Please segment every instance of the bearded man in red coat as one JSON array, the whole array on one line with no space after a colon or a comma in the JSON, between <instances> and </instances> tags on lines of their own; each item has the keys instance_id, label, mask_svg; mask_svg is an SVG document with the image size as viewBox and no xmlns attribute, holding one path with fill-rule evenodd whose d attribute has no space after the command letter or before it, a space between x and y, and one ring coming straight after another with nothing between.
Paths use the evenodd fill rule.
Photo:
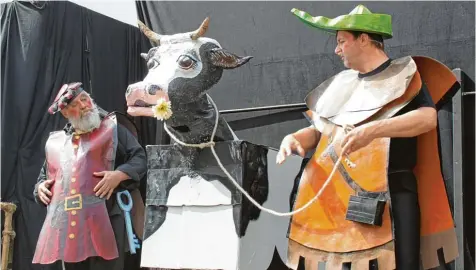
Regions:
<instances>
[{"instance_id":1,"label":"bearded man in red coat","mask_svg":"<svg viewBox=\"0 0 476 270\"><path fill-rule=\"evenodd\" d=\"M83 90L80 83L64 84L49 109L50 114L60 112L69 122L63 130L50 133L45 148L46 159L34 191L36 201L47 206L47 214L38 240L33 262L39 264L62 263L65 270L78 269L86 270L101 269L110 269L119 270L124 268L124 254L127 248L127 234L125 228L124 215L117 203L115 192L126 189L131 190L137 189L140 181L147 169L145 152L131 132L117 122L117 115L113 113L107 114L95 104L87 92Z\"/></svg>"}]
</instances>

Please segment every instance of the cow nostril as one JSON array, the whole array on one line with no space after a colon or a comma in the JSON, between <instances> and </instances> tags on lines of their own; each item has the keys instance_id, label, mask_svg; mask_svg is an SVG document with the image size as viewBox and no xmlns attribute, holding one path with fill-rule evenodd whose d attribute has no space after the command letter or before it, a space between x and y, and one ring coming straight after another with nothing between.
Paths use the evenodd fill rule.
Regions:
<instances>
[{"instance_id":1,"label":"cow nostril","mask_svg":"<svg viewBox=\"0 0 476 270\"><path fill-rule=\"evenodd\" d=\"M158 90L162 90L161 89L159 86L155 85L149 85L147 89L148 94L153 95L155 95Z\"/></svg>"}]
</instances>

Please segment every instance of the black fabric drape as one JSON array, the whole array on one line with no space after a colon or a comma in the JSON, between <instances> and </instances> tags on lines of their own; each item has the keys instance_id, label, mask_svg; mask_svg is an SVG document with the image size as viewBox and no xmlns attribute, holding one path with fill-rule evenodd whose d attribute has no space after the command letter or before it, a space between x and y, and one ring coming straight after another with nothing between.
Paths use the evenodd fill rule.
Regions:
<instances>
[{"instance_id":1,"label":"black fabric drape","mask_svg":"<svg viewBox=\"0 0 476 270\"><path fill-rule=\"evenodd\" d=\"M42 164L44 160L44 146L49 132L61 129L66 123L61 114L49 115L47 110L62 84L79 80L101 107L107 110L125 112L125 99L124 94L128 84L142 79L145 75L145 64L140 57L140 52L147 52L150 45L137 28L126 24L66 1L36 2L32 3L15 1L2 5L1 35L2 109L1 129L2 133L1 186L1 200L15 203L18 207L14 217L14 226L16 233L14 247L13 270L44 269L58 269L53 267L43 266L33 266L31 263L39 233L47 210L35 203L32 192ZM155 142L155 120L135 118L134 120L139 130L140 140L143 146Z\"/></svg>"},{"instance_id":2,"label":"black fabric drape","mask_svg":"<svg viewBox=\"0 0 476 270\"><path fill-rule=\"evenodd\" d=\"M14 245L13 269L49 269L41 267L32 268L31 263L36 241L46 213L45 209L34 202L32 192L44 158L44 146L48 133L62 126L66 122L58 115L49 117L47 110L57 91L64 82L73 81L89 81L87 70L85 63L83 36L85 32L85 24L82 19L84 11L76 7L68 6L67 2L43 3L36 6L21 2L12 2L5 6L2 16L2 163L2 201L14 202L18 207L14 217L16 235Z\"/></svg>"}]
</instances>

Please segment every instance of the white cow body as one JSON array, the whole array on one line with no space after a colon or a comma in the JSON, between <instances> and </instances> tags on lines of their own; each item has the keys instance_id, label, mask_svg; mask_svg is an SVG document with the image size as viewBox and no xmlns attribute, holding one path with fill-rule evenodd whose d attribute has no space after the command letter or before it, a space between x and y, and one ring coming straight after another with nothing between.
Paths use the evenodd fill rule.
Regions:
<instances>
[{"instance_id":1,"label":"white cow body","mask_svg":"<svg viewBox=\"0 0 476 270\"><path fill-rule=\"evenodd\" d=\"M236 233L233 215L233 210L230 191L218 181L214 180L208 181L199 176L192 178L183 175L178 183L171 190L167 199L167 217L160 228L143 242L142 266L178 269L186 269L192 267L196 269L214 269L233 270L237 269L238 261L239 238Z\"/></svg>"}]
</instances>

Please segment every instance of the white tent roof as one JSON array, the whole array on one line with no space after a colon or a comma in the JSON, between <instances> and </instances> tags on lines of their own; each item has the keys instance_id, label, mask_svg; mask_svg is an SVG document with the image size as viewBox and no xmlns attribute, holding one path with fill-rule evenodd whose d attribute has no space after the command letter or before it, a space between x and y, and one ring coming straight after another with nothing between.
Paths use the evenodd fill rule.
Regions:
<instances>
[{"instance_id":1,"label":"white tent roof","mask_svg":"<svg viewBox=\"0 0 476 270\"><path fill-rule=\"evenodd\" d=\"M77 4L99 13L117 20L137 27L137 20L138 20L135 1L133 0L69 0L69 1Z\"/></svg>"},{"instance_id":2,"label":"white tent roof","mask_svg":"<svg viewBox=\"0 0 476 270\"><path fill-rule=\"evenodd\" d=\"M104 15L117 20L137 27L137 12L135 2L134 0L67 0ZM13 0L0 0L0 4L11 2Z\"/></svg>"}]
</instances>

